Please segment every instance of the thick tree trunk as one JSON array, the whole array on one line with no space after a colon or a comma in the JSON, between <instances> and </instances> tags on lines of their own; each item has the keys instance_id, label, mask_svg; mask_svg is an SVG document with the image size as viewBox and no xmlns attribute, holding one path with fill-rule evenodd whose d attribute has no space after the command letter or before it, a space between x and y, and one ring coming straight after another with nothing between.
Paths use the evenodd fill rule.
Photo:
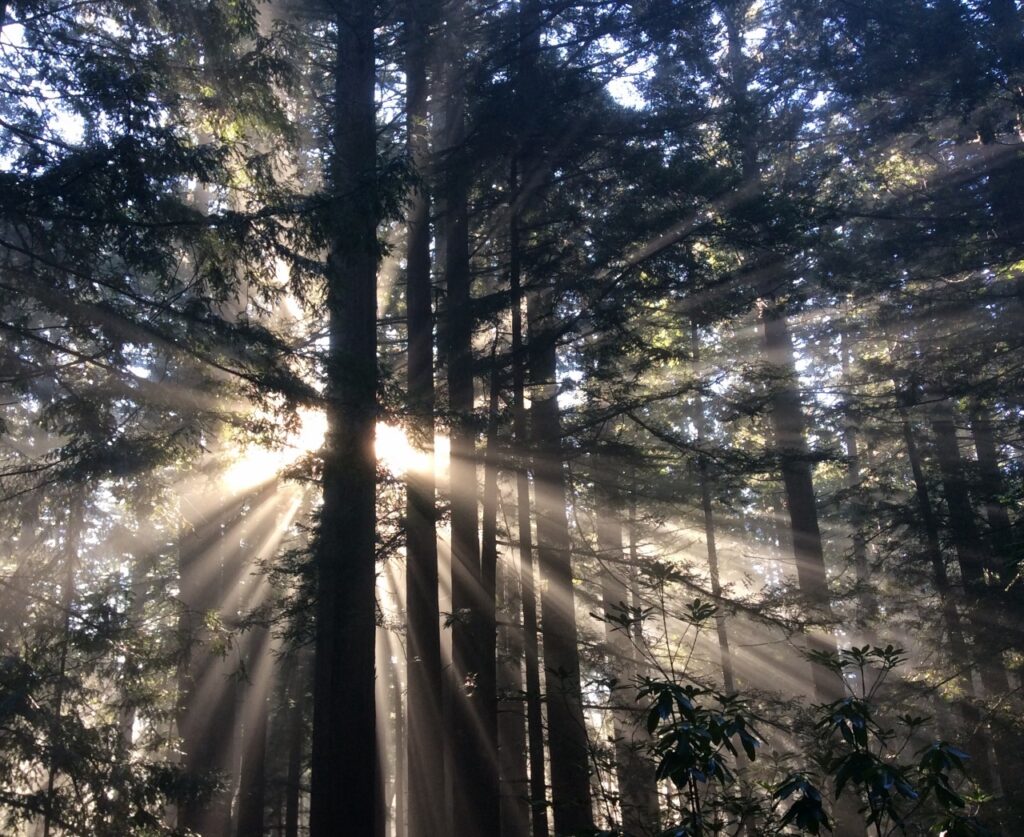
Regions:
<instances>
[{"instance_id":1,"label":"thick tree trunk","mask_svg":"<svg viewBox=\"0 0 1024 837\"><path fill-rule=\"evenodd\" d=\"M532 440L536 500L538 561L544 585L541 599L551 771L552 800L555 835L566 835L593 827L589 775L589 745L583 717L577 630L570 549L571 544L566 513L566 491L559 416L555 335L557 322L555 290L544 285L528 297L530 348Z\"/></svg>"},{"instance_id":2,"label":"thick tree trunk","mask_svg":"<svg viewBox=\"0 0 1024 837\"><path fill-rule=\"evenodd\" d=\"M430 837L447 832L444 799L445 756L441 704L442 684L434 471L431 456L429 468L423 472L413 470L408 474L406 516L406 575L408 714L407 750L409 771L408 804L410 837ZM406 18L407 148L420 182L411 196L408 214L406 292L408 342L407 379L412 442L428 451L433 452L435 393L434 383L432 291L430 255L430 195L427 182L429 160L427 54L432 5L421 0L407 0L404 6Z\"/></svg>"},{"instance_id":3,"label":"thick tree trunk","mask_svg":"<svg viewBox=\"0 0 1024 837\"><path fill-rule=\"evenodd\" d=\"M376 276L379 253L377 237L374 4L355 0L340 0L336 5L337 37L330 218L330 250L327 263L327 307L330 321L326 395L328 428L324 453L323 498L317 552L316 656L314 681L312 775L310 837L330 837L342 833L356 837L377 837L380 833L375 688L375 513L376 477L374 447L376 412Z\"/></svg>"}]
</instances>

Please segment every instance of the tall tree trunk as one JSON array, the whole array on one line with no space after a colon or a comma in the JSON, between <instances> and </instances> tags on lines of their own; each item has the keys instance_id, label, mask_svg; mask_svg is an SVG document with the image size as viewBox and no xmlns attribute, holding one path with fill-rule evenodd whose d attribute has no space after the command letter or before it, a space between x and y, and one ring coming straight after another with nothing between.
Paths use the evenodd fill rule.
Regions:
<instances>
[{"instance_id":1,"label":"tall tree trunk","mask_svg":"<svg viewBox=\"0 0 1024 837\"><path fill-rule=\"evenodd\" d=\"M805 429L805 421L799 393L793 354L793 346L785 312L777 305L767 304L762 313L766 355L776 377L770 395L773 432L784 486L799 587L809 604L818 611L818 616L828 616L830 609L825 565ZM820 702L832 701L839 696L840 685L832 674L822 666L812 665L812 680L816 699ZM809 644L815 650L834 651L834 644L820 637L812 637Z\"/></svg>"},{"instance_id":2,"label":"tall tree trunk","mask_svg":"<svg viewBox=\"0 0 1024 837\"><path fill-rule=\"evenodd\" d=\"M522 668L524 649L520 612L521 594L517 571L510 554L499 566L499 611L504 614L504 623L499 629L498 712L499 767L502 787L501 798L501 837L528 837L530 833L530 790L527 765L526 717Z\"/></svg>"},{"instance_id":3,"label":"tall tree trunk","mask_svg":"<svg viewBox=\"0 0 1024 837\"><path fill-rule=\"evenodd\" d=\"M379 774L374 687L375 633L375 523L376 467L374 451L377 377L376 340L376 274L378 265L375 101L374 4L357 0L339 0L335 6L337 27L333 145L330 172L331 193L327 271L327 307L329 318L326 397L328 428L324 453L323 499L317 548L316 656L314 679L310 837L329 837L342 833L356 837L376 837L380 834L378 778Z\"/></svg>"},{"instance_id":4,"label":"tall tree trunk","mask_svg":"<svg viewBox=\"0 0 1024 837\"><path fill-rule=\"evenodd\" d=\"M792 339L784 309L769 302L762 310L766 356L777 377L770 395L773 433L782 475L800 591L819 618L831 619L831 608L806 433L806 425L799 392ZM833 812L836 837L864 837L865 825L852 792L848 790L836 799ZM815 699L821 704L843 697L843 683L823 666L811 663L811 676ZM822 635L811 634L807 644L812 650L835 652L835 642Z\"/></svg>"},{"instance_id":5,"label":"tall tree trunk","mask_svg":"<svg viewBox=\"0 0 1024 837\"><path fill-rule=\"evenodd\" d=\"M287 757L285 799L285 824L284 837L299 837L300 806L302 791L303 758L306 728L306 708L308 684L308 665L306 661L307 653L303 648L293 649L289 654L286 670L288 674L287 693L288 697L287 718Z\"/></svg>"},{"instance_id":6,"label":"tall tree trunk","mask_svg":"<svg viewBox=\"0 0 1024 837\"><path fill-rule=\"evenodd\" d=\"M237 522L245 503L244 498L205 517L197 502L186 512L185 529L179 543L178 573L181 610L179 629L188 645L178 673L177 727L182 747L184 772L194 780L217 779L220 784L209 797L185 802L178 811L178 826L208 837L228 837L231 830L231 791L235 771L234 735L236 724L236 683L232 662L207 647L214 638L207 626L210 613L231 621L233 615L224 611L229 587L234 582L237 556L226 544L225 529Z\"/></svg>"},{"instance_id":7,"label":"tall tree trunk","mask_svg":"<svg viewBox=\"0 0 1024 837\"><path fill-rule=\"evenodd\" d=\"M566 494L558 401L556 344L557 320L555 288L545 284L528 296L531 389L532 445L536 500L538 561L544 585L541 599L554 821L555 835L566 835L593 827L589 775L589 746L583 715L571 557L571 544L566 513Z\"/></svg>"},{"instance_id":8,"label":"tall tree trunk","mask_svg":"<svg viewBox=\"0 0 1024 837\"><path fill-rule=\"evenodd\" d=\"M495 731L492 721L494 708L484 690L493 685L494 658L485 659L485 636L493 624L493 600L483 588L478 525L478 488L474 425L473 316L470 269L468 201L470 178L465 154L466 116L464 16L468 13L461 2L449 4L446 39L446 101L443 179L444 183L445 272L447 296L447 353L449 404L451 416L450 474L451 502L452 675L455 679L450 719L452 764L453 828L468 835L496 834L501 825Z\"/></svg>"},{"instance_id":9,"label":"tall tree trunk","mask_svg":"<svg viewBox=\"0 0 1024 837\"><path fill-rule=\"evenodd\" d=\"M866 640L871 643L876 643L877 639L872 624L878 608L872 589L868 563L867 545L864 530L865 518L862 499L860 495L862 487L862 473L859 446L859 430L855 410L849 398L843 407L844 418L843 437L847 462L847 487L850 493L852 554L858 587L858 622ZM852 349L849 331L844 330L841 336L841 364L843 380L849 382L852 357Z\"/></svg>"},{"instance_id":10,"label":"tall tree trunk","mask_svg":"<svg viewBox=\"0 0 1024 837\"><path fill-rule=\"evenodd\" d=\"M727 694L735 694L735 679L725 614L720 606L722 593L719 566L708 459L703 450L707 433L702 394L699 387L696 391L694 408L698 451L698 466L702 508L711 590L719 604L715 619L724 689ZM691 352L694 365L699 376L701 359L699 327L694 320L691 324Z\"/></svg>"},{"instance_id":11,"label":"tall tree trunk","mask_svg":"<svg viewBox=\"0 0 1024 837\"><path fill-rule=\"evenodd\" d=\"M52 713L49 747L50 751L47 773L46 793L42 826L42 837L50 837L53 820L56 782L61 766L57 756L60 751L58 743L61 737L61 725L64 709L67 686L67 671L72 609L75 605L75 581L80 561L79 553L84 523L84 486L72 486L72 495L64 528L63 557L63 578L61 583L60 612L61 626L59 658Z\"/></svg>"},{"instance_id":12,"label":"tall tree trunk","mask_svg":"<svg viewBox=\"0 0 1024 837\"><path fill-rule=\"evenodd\" d=\"M530 442L525 401L525 386L527 359L523 340L520 233L519 226L517 165L513 160L511 175L511 193L513 197L509 235L510 258L511 346L513 381L513 434L517 450L516 498L523 624L523 640L528 739L531 822L533 837L548 837L548 828L544 738L540 676L536 591L528 466Z\"/></svg>"},{"instance_id":13,"label":"tall tree trunk","mask_svg":"<svg viewBox=\"0 0 1024 837\"><path fill-rule=\"evenodd\" d=\"M981 479L982 495L986 518L993 565L1004 587L1011 585L1016 577L1018 570L1011 525L1008 510L1000 498L1006 488L999 462L995 435L989 408L979 400L972 402L971 417L971 429L977 456L979 475Z\"/></svg>"},{"instance_id":14,"label":"tall tree trunk","mask_svg":"<svg viewBox=\"0 0 1024 837\"><path fill-rule=\"evenodd\" d=\"M244 742L240 774L237 837L263 837L265 830L264 822L268 726L269 722L269 697L270 635L265 626L253 629L249 638L248 671L255 677L248 689Z\"/></svg>"},{"instance_id":15,"label":"tall tree trunk","mask_svg":"<svg viewBox=\"0 0 1024 837\"><path fill-rule=\"evenodd\" d=\"M1002 655L1006 643L995 600L985 585L986 558L975 520L961 458L953 408L947 399L939 397L931 407L931 422L947 505L949 532L957 557L968 601L968 612L973 640L974 656L987 697L1001 700L1011 692ZM1003 728L993 737L998 772L1004 795L1014 808L1024 808L1024 796L1019 783L1022 768L1018 737L1011 729ZM990 718L990 723L998 723L998 718Z\"/></svg>"},{"instance_id":16,"label":"tall tree trunk","mask_svg":"<svg viewBox=\"0 0 1024 837\"><path fill-rule=\"evenodd\" d=\"M988 783L992 777L988 739L984 732L982 719L975 702L976 697L971 670L971 660L955 598L949 584L945 561L941 549L938 525L931 502L920 452L906 408L901 404L899 408L901 428L911 469L928 558L932 566L933 581L940 597L943 621L953 665L960 665L959 685L965 697L959 702L960 712L967 735L968 751L977 766L978 778ZM905 397L897 386L897 398Z\"/></svg>"},{"instance_id":17,"label":"tall tree trunk","mask_svg":"<svg viewBox=\"0 0 1024 837\"><path fill-rule=\"evenodd\" d=\"M414 469L408 474L406 516L406 575L408 715L408 821L410 837L430 837L447 832L444 799L445 755L441 708L442 672L438 594L438 565L436 532L435 481L432 455L429 468L421 472ZM406 17L407 149L420 180L410 199L408 215L406 290L408 345L408 394L412 441L429 452L433 452L435 393L434 383L432 291L430 253L430 195L428 185L429 146L427 77L429 30L433 19L431 2L407 0L404 7Z\"/></svg>"},{"instance_id":18,"label":"tall tree trunk","mask_svg":"<svg viewBox=\"0 0 1024 837\"><path fill-rule=\"evenodd\" d=\"M643 753L648 743L641 710L635 699L638 670L636 653L631 634L632 623L624 620L631 616L628 577L631 567L624 562L624 544L622 528L623 505L621 496L607 484L597 486L596 518L598 556L601 562L601 586L605 625L605 639L609 672L615 682L611 695L615 760L622 828L630 835L660 834L655 770Z\"/></svg>"}]
</instances>

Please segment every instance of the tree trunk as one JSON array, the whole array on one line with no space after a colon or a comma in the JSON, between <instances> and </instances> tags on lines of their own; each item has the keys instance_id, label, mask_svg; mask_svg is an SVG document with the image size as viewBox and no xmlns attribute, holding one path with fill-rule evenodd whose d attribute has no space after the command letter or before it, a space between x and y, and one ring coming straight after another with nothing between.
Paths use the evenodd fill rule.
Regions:
<instances>
[{"instance_id":1,"label":"tree trunk","mask_svg":"<svg viewBox=\"0 0 1024 837\"><path fill-rule=\"evenodd\" d=\"M862 476L858 437L859 431L854 406L848 401L843 406L844 420L843 435L847 464L847 487L850 493L852 554L858 589L858 622L866 641L876 645L877 638L872 624L877 612L877 603L872 589L868 563L867 546L864 530L865 515L861 496ZM841 337L841 362L843 381L849 381L852 353L849 332L844 330Z\"/></svg>"},{"instance_id":2,"label":"tree trunk","mask_svg":"<svg viewBox=\"0 0 1024 837\"><path fill-rule=\"evenodd\" d=\"M1007 644L998 615L998 605L985 583L986 559L976 524L961 460L953 407L946 399L941 398L932 405L932 426L947 505L950 538L956 552L968 601L968 613L973 641L974 656L987 697L1001 701L1011 692L1003 659L1003 650ZM1018 736L1010 729L1003 728L993 736L998 772L1004 795L1013 807L1023 807L1024 797L1019 782L1022 768ZM990 718L990 724L998 721Z\"/></svg>"},{"instance_id":3,"label":"tree trunk","mask_svg":"<svg viewBox=\"0 0 1024 837\"><path fill-rule=\"evenodd\" d=\"M762 313L766 354L776 376L770 396L773 432L784 486L799 587L809 604L825 617L830 615L827 581L805 427L794 362L792 340L784 311L773 305L766 305ZM841 683L823 666L812 665L812 679L816 700L827 703L840 695ZM835 651L834 643L819 636L812 636L809 644L814 650Z\"/></svg>"},{"instance_id":4,"label":"tree trunk","mask_svg":"<svg viewBox=\"0 0 1024 837\"><path fill-rule=\"evenodd\" d=\"M427 471L411 470L407 478L406 533L406 575L408 716L408 820L410 837L430 837L447 832L444 799L445 758L441 704L442 684L434 471L432 455ZM406 295L408 341L407 378L411 437L415 444L433 453L435 393L433 373L433 326L430 251L430 195L427 183L429 161L427 55L432 6L420 0L408 0L404 7L406 17L407 149L420 181L410 198L408 217Z\"/></svg>"},{"instance_id":5,"label":"tree trunk","mask_svg":"<svg viewBox=\"0 0 1024 837\"><path fill-rule=\"evenodd\" d=\"M264 821L268 723L269 719L269 674L270 662L269 633L265 627L254 628L249 639L249 672L256 677L249 686L244 733L244 743L240 774L237 837L263 837L265 829Z\"/></svg>"},{"instance_id":6,"label":"tree trunk","mask_svg":"<svg viewBox=\"0 0 1024 837\"><path fill-rule=\"evenodd\" d=\"M706 442L706 420L701 392L698 387L695 397L695 421L697 433L698 465L702 511L707 550L709 574L712 593L716 598L719 610L716 614L715 619L724 689L726 694L734 694L736 690L726 619L721 607L722 594L710 480L707 456L703 452L703 446ZM691 322L691 350L693 362L698 375L700 362L700 334L696 322Z\"/></svg>"},{"instance_id":7,"label":"tree trunk","mask_svg":"<svg viewBox=\"0 0 1024 837\"><path fill-rule=\"evenodd\" d=\"M772 386L771 399L773 435L782 473L799 589L818 617L827 620L831 619L831 608L805 426L794 359L793 344L785 313L778 305L767 304L762 311L766 356L777 377ZM848 790L836 799L833 811L836 837L864 837L865 825L852 792ZM815 701L827 703L843 697L843 683L823 666L811 663L811 675ZM811 634L807 643L811 650L835 653L835 642L824 634Z\"/></svg>"},{"instance_id":8,"label":"tree trunk","mask_svg":"<svg viewBox=\"0 0 1024 837\"><path fill-rule=\"evenodd\" d=\"M326 396L328 428L324 452L323 497L317 552L316 653L314 680L312 775L310 837L329 837L342 833L356 837L377 837L383 825L378 816L379 756L377 746L374 670L375 648L375 526L376 465L374 451L377 375L376 342L376 274L379 255L376 169L374 4L353 0L341 0L336 4L337 32L330 218L330 238L327 265L327 307L330 322Z\"/></svg>"},{"instance_id":9,"label":"tree trunk","mask_svg":"<svg viewBox=\"0 0 1024 837\"><path fill-rule=\"evenodd\" d=\"M1013 539L1013 532L1008 511L1000 498L1006 488L999 462L995 436L989 408L978 400L972 404L971 417L971 429L976 451L984 506L992 555L992 563L1004 588L1012 584L1017 575L1018 568Z\"/></svg>"},{"instance_id":10,"label":"tree trunk","mask_svg":"<svg viewBox=\"0 0 1024 837\"><path fill-rule=\"evenodd\" d=\"M284 837L298 837L302 788L303 758L306 727L305 713L306 709L308 682L308 665L306 661L306 650L299 648L290 652L286 669L288 673L287 693L288 697L287 718L287 757L285 799L285 826Z\"/></svg>"},{"instance_id":11,"label":"tree trunk","mask_svg":"<svg viewBox=\"0 0 1024 837\"><path fill-rule=\"evenodd\" d=\"M530 331L532 444L536 502L538 559L544 585L541 599L554 821L555 835L566 835L593 827L589 775L589 748L582 707L579 658L568 523L556 375L556 346L557 314L554 288L547 284L528 296L528 312Z\"/></svg>"},{"instance_id":12,"label":"tree trunk","mask_svg":"<svg viewBox=\"0 0 1024 837\"><path fill-rule=\"evenodd\" d=\"M517 168L513 160L510 190L513 196L509 236L510 258L511 344L513 380L513 434L517 448L516 497L523 621L523 638L528 740L531 822L533 837L548 837L547 796L546 787L544 737L540 675L535 572L533 556L533 538L530 508L530 489L528 468L530 443L525 402L525 384L527 360L523 340L520 236L519 231L519 213L515 207L518 195Z\"/></svg>"},{"instance_id":13,"label":"tree trunk","mask_svg":"<svg viewBox=\"0 0 1024 837\"><path fill-rule=\"evenodd\" d=\"M615 759L622 827L629 835L660 834L654 766L645 757L644 749L648 744L642 709L635 700L638 666L631 634L631 623L624 620L631 616L628 577L631 568L624 563L621 497L608 486L598 485L596 508L597 547L601 568L601 586L605 625L605 640L609 672L613 681L611 697Z\"/></svg>"},{"instance_id":14,"label":"tree trunk","mask_svg":"<svg viewBox=\"0 0 1024 837\"><path fill-rule=\"evenodd\" d=\"M180 634L188 644L178 674L177 728L183 753L182 762L185 774L197 781L217 779L221 785L207 798L182 803L178 813L178 828L192 830L206 837L227 837L231 832L231 781L235 771L234 735L236 722L236 683L232 662L207 647L214 638L207 626L209 614L230 618L223 608L229 587L234 582L236 555L227 553L224 529L237 521L245 502L242 498L226 508L216 510L208 517L202 516L199 503L191 503L192 510L186 513L185 530L180 540L178 565L181 612L179 623Z\"/></svg>"},{"instance_id":15,"label":"tree trunk","mask_svg":"<svg viewBox=\"0 0 1024 837\"><path fill-rule=\"evenodd\" d=\"M977 778L984 782L990 782L992 777L988 743L980 713L974 702L976 697L971 670L971 656L968 649L957 605L949 584L945 561L941 549L938 526L931 503L923 465L913 429L906 409L900 404L901 427L911 469L928 558L933 568L933 580L941 600L943 622L949 644L952 665L960 665L959 684L964 693L964 699L958 703L966 734L968 751L977 766ZM897 386L897 398L903 397Z\"/></svg>"}]
</instances>

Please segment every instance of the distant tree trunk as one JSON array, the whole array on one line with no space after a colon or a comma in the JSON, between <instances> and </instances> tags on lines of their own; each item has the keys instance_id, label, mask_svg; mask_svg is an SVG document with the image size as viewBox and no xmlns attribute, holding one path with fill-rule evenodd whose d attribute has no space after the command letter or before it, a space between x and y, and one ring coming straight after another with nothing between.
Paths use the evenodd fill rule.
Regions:
<instances>
[{"instance_id":1,"label":"distant tree trunk","mask_svg":"<svg viewBox=\"0 0 1024 837\"><path fill-rule=\"evenodd\" d=\"M326 397L328 428L324 452L323 499L317 548L316 654L314 679L312 775L310 837L330 837L342 833L356 837L378 837L383 826L378 814L380 796L375 697L375 524L376 466L374 450L377 378L376 337L376 275L378 262L375 101L375 4L356 0L339 0L335 5L337 32L334 90L333 150L330 165L329 251L326 274L329 327Z\"/></svg>"},{"instance_id":2,"label":"distant tree trunk","mask_svg":"<svg viewBox=\"0 0 1024 837\"><path fill-rule=\"evenodd\" d=\"M805 427L794 362L792 340L784 311L776 305L766 305L762 313L766 354L776 376L770 397L773 432L783 480L800 591L822 616L828 615L830 608L826 574ZM820 702L827 702L839 696L839 684L831 673L822 666L812 665L812 678L816 699ZM809 644L816 650L834 651L834 644L819 637L812 637Z\"/></svg>"},{"instance_id":3,"label":"distant tree trunk","mask_svg":"<svg viewBox=\"0 0 1024 837\"><path fill-rule=\"evenodd\" d=\"M441 705L442 681L434 472L432 466L423 472L412 470L407 478L406 533L406 576L408 715L408 804L410 837L433 837L448 831L444 799L445 761ZM432 289L430 255L430 195L427 184L429 156L427 64L429 27L433 17L432 4L421 0L407 0L403 7L406 14L407 148L420 182L410 198L407 222L406 298L408 339L407 381L412 440L423 449L433 453L435 393L434 383Z\"/></svg>"},{"instance_id":4,"label":"distant tree trunk","mask_svg":"<svg viewBox=\"0 0 1024 837\"><path fill-rule=\"evenodd\" d=\"M532 440L536 503L538 556L544 587L541 598L554 821L556 835L566 835L593 827L589 775L589 747L583 714L569 532L566 514L566 494L558 401L556 346L557 318L555 288L544 284L528 296L530 348Z\"/></svg>"},{"instance_id":5,"label":"distant tree trunk","mask_svg":"<svg viewBox=\"0 0 1024 837\"><path fill-rule=\"evenodd\" d=\"M986 558L975 520L961 458L953 408L947 399L937 396L938 400L931 406L932 427L947 506L950 538L956 552L968 601L968 612L974 643L974 656L987 697L1002 698L1011 693L1003 658L1003 651L1007 644L997 612L993 607L996 603L985 583ZM1013 807L1021 807L1024 799L1019 780L1022 768L1019 737L1010 729L1003 727L993 737L998 772L1004 795Z\"/></svg>"},{"instance_id":6,"label":"distant tree trunk","mask_svg":"<svg viewBox=\"0 0 1024 837\"><path fill-rule=\"evenodd\" d=\"M950 536L955 549L964 585L967 590L979 590L985 583L986 559L975 521L961 459L953 410L946 399L940 396L934 396L937 400L931 406L931 424L947 507Z\"/></svg>"},{"instance_id":7,"label":"distant tree trunk","mask_svg":"<svg viewBox=\"0 0 1024 837\"><path fill-rule=\"evenodd\" d=\"M206 517L200 509L201 501L193 503L185 515L185 530L179 542L178 572L181 609L178 628L188 645L178 673L177 728L183 754L182 763L185 774L194 780L217 779L221 784L209 798L183 803L178 811L178 828L192 830L206 837L227 837L231 832L231 802L233 777L236 771L234 745L236 722L236 684L232 662L206 646L214 639L207 625L209 616L225 617L224 603L235 576L235 555L229 552L225 542L225 529L237 520L245 503L243 499Z\"/></svg>"},{"instance_id":8,"label":"distant tree trunk","mask_svg":"<svg viewBox=\"0 0 1024 837\"><path fill-rule=\"evenodd\" d=\"M974 702L976 697L971 670L971 660L955 598L950 588L945 561L942 554L938 526L930 498L923 465L913 429L905 407L901 404L899 408L901 427L915 487L915 493L924 534L927 556L933 568L933 580L940 597L943 620L953 664L960 667L959 684L965 697L959 704L961 717L968 736L967 743L969 753L977 766L978 778L990 782L992 775L988 741L980 714ZM901 399L905 397L897 385L897 397Z\"/></svg>"},{"instance_id":9,"label":"distant tree trunk","mask_svg":"<svg viewBox=\"0 0 1024 837\"><path fill-rule=\"evenodd\" d=\"M624 546L622 528L622 496L608 485L597 487L596 518L598 556L601 563L601 586L605 625L605 639L609 672L615 681L611 697L616 772L623 829L632 835L660 833L656 783L654 767L644 755L644 749L648 743L641 710L635 699L638 670L636 653L631 634L631 623L622 621L631 616L628 577L631 568L624 562Z\"/></svg>"},{"instance_id":10,"label":"distant tree trunk","mask_svg":"<svg viewBox=\"0 0 1024 837\"><path fill-rule=\"evenodd\" d=\"M857 419L854 408L848 399L843 408L844 416L843 436L847 463L847 487L850 493L852 554L858 587L858 620L865 639L874 644L878 641L872 624L877 610L877 603L872 591L864 529L864 516L863 501L860 495L862 487L862 476L858 437L859 433ZM849 382L852 352L850 332L844 330L841 337L841 363L843 380Z\"/></svg>"},{"instance_id":11,"label":"distant tree trunk","mask_svg":"<svg viewBox=\"0 0 1024 837\"><path fill-rule=\"evenodd\" d=\"M498 555L497 540L497 521L499 497L499 464L498 457L499 405L502 371L496 360L498 337L497 331L490 360L490 385L488 401L488 416L484 457L484 484L482 501L481 552L481 597L478 605L479 665L476 687L477 714L484 740L493 757L493 762L488 767L486 792L495 794L497 811L486 808L487 817L494 817L493 830L486 833L497 835L500 830L501 791L500 787L498 737L497 668L497 622L496 611Z\"/></svg>"},{"instance_id":12,"label":"distant tree trunk","mask_svg":"<svg viewBox=\"0 0 1024 837\"><path fill-rule=\"evenodd\" d=\"M61 627L58 669L56 682L49 744L53 753L59 752L58 745L61 735L61 726L67 686L67 669L72 609L75 605L75 579L80 563L80 547L84 522L84 486L73 485L64 531L63 546L63 578L61 582L60 611ZM49 837L52 825L56 783L59 767L55 755L51 755L47 769L47 779L42 828L42 837Z\"/></svg>"},{"instance_id":13,"label":"distant tree trunk","mask_svg":"<svg viewBox=\"0 0 1024 837\"><path fill-rule=\"evenodd\" d=\"M530 791L527 764L526 718L522 669L524 647L520 614L521 596L516 569L509 554L501 564L499 570L499 608L505 615L505 624L499 629L498 708L499 764L502 787L501 802L501 837L530 837Z\"/></svg>"},{"instance_id":14,"label":"distant tree trunk","mask_svg":"<svg viewBox=\"0 0 1024 837\"><path fill-rule=\"evenodd\" d=\"M302 788L303 760L306 725L306 697L308 686L308 666L306 662L307 652L302 648L293 650L288 654L286 667L288 704L287 709L287 758L285 796L285 826L284 837L298 837Z\"/></svg>"},{"instance_id":15,"label":"distant tree trunk","mask_svg":"<svg viewBox=\"0 0 1024 837\"><path fill-rule=\"evenodd\" d=\"M523 340L520 236L519 229L519 214L514 207L518 194L517 168L513 160L511 175L512 210L510 214L509 246L510 251L511 342L513 385L513 434L517 450L516 497L523 623L523 639L528 739L531 823L533 837L548 837L548 828L542 696L540 678L537 609L532 527L530 509L529 452L530 441L525 403L525 385L527 361Z\"/></svg>"},{"instance_id":16,"label":"distant tree trunk","mask_svg":"<svg viewBox=\"0 0 1024 837\"><path fill-rule=\"evenodd\" d=\"M450 723L451 734L453 810L452 830L470 835L496 834L501 826L495 729L487 718L494 713L484 692L492 683L494 659L484 660L485 635L489 630L487 613L494 610L483 587L479 541L477 460L475 455L473 341L474 315L471 294L468 203L470 176L465 154L466 124L465 32L464 17L468 12L461 2L447 6L444 170L445 278L447 295L447 353L449 405L451 416L450 444L451 508L452 671L454 684Z\"/></svg>"},{"instance_id":17,"label":"distant tree trunk","mask_svg":"<svg viewBox=\"0 0 1024 837\"><path fill-rule=\"evenodd\" d=\"M719 609L715 617L716 628L723 679L723 688L728 695L736 692L734 672L725 614L720 606L722 594L711 487L707 457L703 451L707 433L703 401L700 389L696 389L694 409L697 434L699 482L711 589L718 602ZM699 327L695 321L691 323L691 349L692 359L698 373L701 359Z\"/></svg>"},{"instance_id":18,"label":"distant tree trunk","mask_svg":"<svg viewBox=\"0 0 1024 837\"><path fill-rule=\"evenodd\" d=\"M791 336L785 312L776 304L766 304L762 310L766 355L777 376L771 391L771 407L773 433L783 479L799 589L820 617L831 618L831 608L806 433L806 424L800 398ZM864 837L865 824L852 793L848 790L836 800L833 813L836 837ZM828 703L843 696L842 682L823 666L811 664L811 675L815 698L820 703ZM807 645L813 650L835 652L835 643L823 636L811 634Z\"/></svg>"},{"instance_id":19,"label":"distant tree trunk","mask_svg":"<svg viewBox=\"0 0 1024 837\"><path fill-rule=\"evenodd\" d=\"M265 670L270 668L270 635L265 627L254 628L249 638L248 669L256 678L249 686L244 733L244 742L240 774L237 837L263 837L265 830L264 816L265 810L265 790L269 712L269 690L266 686L269 680Z\"/></svg>"},{"instance_id":20,"label":"distant tree trunk","mask_svg":"<svg viewBox=\"0 0 1024 837\"><path fill-rule=\"evenodd\" d=\"M1013 539L1013 532L1007 508L1000 498L1005 490L1005 484L999 462L996 441L989 408L979 400L972 402L971 417L971 429L977 456L982 495L994 567L1004 588L1013 583L1018 570Z\"/></svg>"}]
</instances>

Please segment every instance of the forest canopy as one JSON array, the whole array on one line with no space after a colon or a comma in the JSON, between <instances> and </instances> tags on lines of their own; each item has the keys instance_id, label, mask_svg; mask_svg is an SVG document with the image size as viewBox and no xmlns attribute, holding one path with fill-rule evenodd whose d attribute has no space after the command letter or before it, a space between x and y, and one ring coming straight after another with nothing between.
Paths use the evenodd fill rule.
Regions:
<instances>
[{"instance_id":1,"label":"forest canopy","mask_svg":"<svg viewBox=\"0 0 1024 837\"><path fill-rule=\"evenodd\" d=\"M0 834L22 837L736 837L1024 834L1024 12L1013 0L4 0L0 19Z\"/></svg>"}]
</instances>

